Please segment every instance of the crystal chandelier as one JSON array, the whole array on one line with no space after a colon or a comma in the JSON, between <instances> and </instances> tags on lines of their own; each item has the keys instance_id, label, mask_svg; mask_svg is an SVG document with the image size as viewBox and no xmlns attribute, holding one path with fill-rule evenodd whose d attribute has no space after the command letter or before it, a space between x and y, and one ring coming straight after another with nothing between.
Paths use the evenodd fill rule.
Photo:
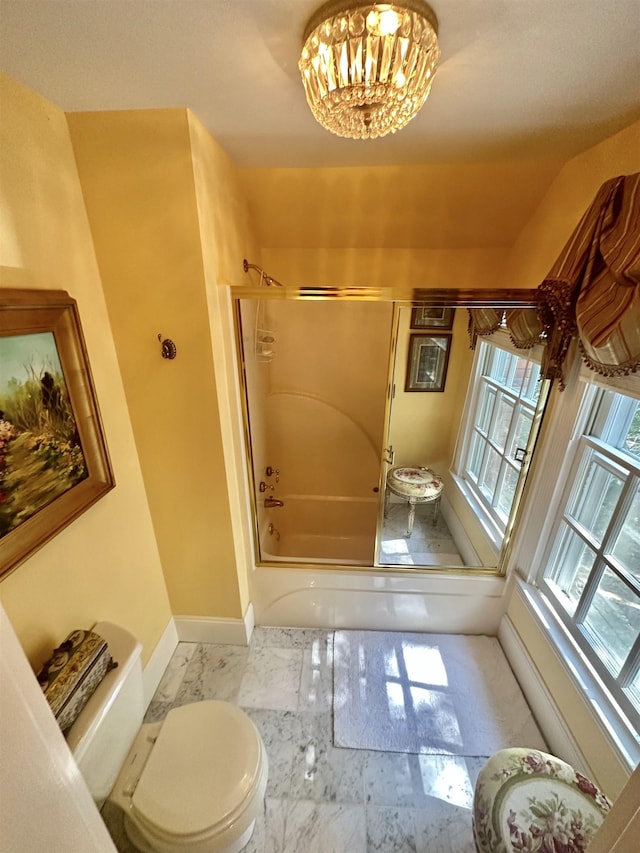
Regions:
<instances>
[{"instance_id":1,"label":"crystal chandelier","mask_svg":"<svg viewBox=\"0 0 640 853\"><path fill-rule=\"evenodd\" d=\"M401 129L417 114L428 96L440 53L437 38L437 18L430 6L422 0L403 0L399 3L368 3L363 0L333 0L320 8L307 24L299 66L309 105L317 121L327 129L339 136L354 138L376 138Z\"/></svg>"}]
</instances>

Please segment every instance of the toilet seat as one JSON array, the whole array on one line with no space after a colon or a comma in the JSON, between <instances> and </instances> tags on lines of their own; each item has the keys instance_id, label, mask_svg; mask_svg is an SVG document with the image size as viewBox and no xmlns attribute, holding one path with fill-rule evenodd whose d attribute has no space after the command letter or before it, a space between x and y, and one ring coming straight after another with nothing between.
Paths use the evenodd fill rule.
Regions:
<instances>
[{"instance_id":1,"label":"toilet seat","mask_svg":"<svg viewBox=\"0 0 640 853\"><path fill-rule=\"evenodd\" d=\"M128 818L156 849L194 849L213 840L222 848L242 836L255 818L255 805L261 803L266 787L267 761L260 735L248 715L238 707L226 702L210 700L194 703L173 709L166 717L131 799Z\"/></svg>"}]
</instances>

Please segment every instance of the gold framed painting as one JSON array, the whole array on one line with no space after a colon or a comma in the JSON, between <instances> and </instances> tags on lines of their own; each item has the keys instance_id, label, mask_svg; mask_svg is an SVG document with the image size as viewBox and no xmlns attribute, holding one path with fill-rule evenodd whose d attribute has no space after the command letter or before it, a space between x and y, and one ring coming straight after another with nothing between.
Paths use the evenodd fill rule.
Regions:
<instances>
[{"instance_id":1,"label":"gold framed painting","mask_svg":"<svg viewBox=\"0 0 640 853\"><path fill-rule=\"evenodd\" d=\"M411 316L411 329L427 329L432 328L442 330L451 330L453 326L453 322L455 313L455 307L451 306L413 306Z\"/></svg>"},{"instance_id":2,"label":"gold framed painting","mask_svg":"<svg viewBox=\"0 0 640 853\"><path fill-rule=\"evenodd\" d=\"M452 334L428 334L411 334L409 339L408 358L405 383L405 392L421 391L444 392L452 338Z\"/></svg>"},{"instance_id":3,"label":"gold framed painting","mask_svg":"<svg viewBox=\"0 0 640 853\"><path fill-rule=\"evenodd\" d=\"M115 486L75 300L64 291L0 289L0 578L13 570Z\"/></svg>"}]
</instances>

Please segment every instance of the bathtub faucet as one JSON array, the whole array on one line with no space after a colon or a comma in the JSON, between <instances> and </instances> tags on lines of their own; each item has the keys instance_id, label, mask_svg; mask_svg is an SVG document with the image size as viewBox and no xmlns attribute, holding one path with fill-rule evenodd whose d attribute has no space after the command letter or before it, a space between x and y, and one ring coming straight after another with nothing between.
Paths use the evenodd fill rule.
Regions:
<instances>
[{"instance_id":1,"label":"bathtub faucet","mask_svg":"<svg viewBox=\"0 0 640 853\"><path fill-rule=\"evenodd\" d=\"M265 498L264 503L265 508L276 507L283 507L284 505L283 501L270 496Z\"/></svg>"}]
</instances>

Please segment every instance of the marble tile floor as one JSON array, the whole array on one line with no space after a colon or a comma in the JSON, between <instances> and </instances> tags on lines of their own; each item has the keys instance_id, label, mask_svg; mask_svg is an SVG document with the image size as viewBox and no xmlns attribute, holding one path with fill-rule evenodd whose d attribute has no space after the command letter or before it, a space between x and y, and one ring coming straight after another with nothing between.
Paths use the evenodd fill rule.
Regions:
<instances>
[{"instance_id":1,"label":"marble tile floor","mask_svg":"<svg viewBox=\"0 0 640 853\"><path fill-rule=\"evenodd\" d=\"M384 521L380 543L380 562L393 565L440 566L465 566L464 561L458 552L456 544L441 512L439 512L437 522L433 525L434 508L432 504L416 505L415 521L411 537L407 537L408 505L404 502L390 502Z\"/></svg>"},{"instance_id":2,"label":"marble tile floor","mask_svg":"<svg viewBox=\"0 0 640 853\"><path fill-rule=\"evenodd\" d=\"M245 853L424 853L474 853L470 811L476 778L487 757L424 755L337 748L332 745L333 636L332 630L255 628L250 647L179 643L147 712L146 722L162 720L172 707L204 699L224 699L238 704L251 716L261 733L270 759L269 778L264 807ZM120 853L135 853L123 834L121 818L106 806L102 813ZM492 692L499 695L499 685L491 685Z\"/></svg>"}]
</instances>

